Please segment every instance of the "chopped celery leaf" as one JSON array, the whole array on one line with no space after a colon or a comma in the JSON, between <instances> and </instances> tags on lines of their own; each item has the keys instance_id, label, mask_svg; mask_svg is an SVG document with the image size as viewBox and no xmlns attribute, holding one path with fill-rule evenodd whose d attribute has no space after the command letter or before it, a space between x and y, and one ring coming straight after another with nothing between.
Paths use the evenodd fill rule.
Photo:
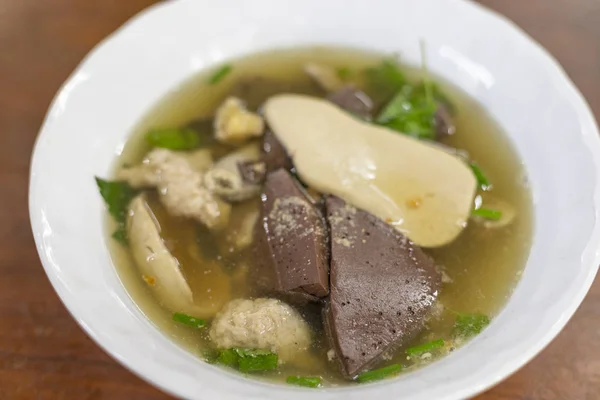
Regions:
<instances>
[{"instance_id":1,"label":"chopped celery leaf","mask_svg":"<svg viewBox=\"0 0 600 400\"><path fill-rule=\"evenodd\" d=\"M238 366L239 358L239 356L235 350L236 349L225 349L227 350L222 350L219 354L216 361L221 364L236 368Z\"/></svg>"},{"instance_id":2,"label":"chopped celery leaf","mask_svg":"<svg viewBox=\"0 0 600 400\"><path fill-rule=\"evenodd\" d=\"M233 69L233 66L229 64L225 64L218 69L210 76L209 81L208 79L209 84L213 85L218 83L224 79Z\"/></svg>"},{"instance_id":3,"label":"chopped celery leaf","mask_svg":"<svg viewBox=\"0 0 600 400\"><path fill-rule=\"evenodd\" d=\"M196 328L202 328L206 325L204 320L181 313L174 313L172 317L173 321L187 325Z\"/></svg>"},{"instance_id":4,"label":"chopped celery leaf","mask_svg":"<svg viewBox=\"0 0 600 400\"><path fill-rule=\"evenodd\" d=\"M445 343L443 339L437 339L439 340L434 340L423 344L411 347L406 350L406 353L410 356L416 356L433 351L439 349L443 347Z\"/></svg>"},{"instance_id":5,"label":"chopped celery leaf","mask_svg":"<svg viewBox=\"0 0 600 400\"><path fill-rule=\"evenodd\" d=\"M372 90L386 97L394 93L402 88L406 82L404 74L395 59L391 58L386 58L379 64L373 67L367 68L365 71L366 79L369 86Z\"/></svg>"},{"instance_id":6,"label":"chopped celery leaf","mask_svg":"<svg viewBox=\"0 0 600 400\"><path fill-rule=\"evenodd\" d=\"M475 176L477 180L479 186L481 190L486 191L492 188L489 181L487 177L483 171L476 163L472 162L469 165Z\"/></svg>"},{"instance_id":7,"label":"chopped celery leaf","mask_svg":"<svg viewBox=\"0 0 600 400\"><path fill-rule=\"evenodd\" d=\"M286 380L287 383L290 384L307 387L313 388L317 388L321 385L322 381L323 380L319 377L313 377L293 376L289 376Z\"/></svg>"},{"instance_id":8,"label":"chopped celery leaf","mask_svg":"<svg viewBox=\"0 0 600 400\"><path fill-rule=\"evenodd\" d=\"M396 375L402 371L402 366L399 364L393 364L388 366L373 370L365 372L359 375L356 379L359 383L363 383L368 382L380 380L384 379L390 376Z\"/></svg>"},{"instance_id":9,"label":"chopped celery leaf","mask_svg":"<svg viewBox=\"0 0 600 400\"><path fill-rule=\"evenodd\" d=\"M478 334L490 323L490 319L485 315L478 313L471 314L458 314L455 321L454 328L454 334L466 338L468 338Z\"/></svg>"},{"instance_id":10,"label":"chopped celery leaf","mask_svg":"<svg viewBox=\"0 0 600 400\"><path fill-rule=\"evenodd\" d=\"M128 244L126 225L124 222L119 222L116 229L111 236L120 243L124 245Z\"/></svg>"},{"instance_id":11,"label":"chopped celery leaf","mask_svg":"<svg viewBox=\"0 0 600 400\"><path fill-rule=\"evenodd\" d=\"M118 181L109 181L96 177L95 179L101 195L107 205L109 213L117 223L117 228L111 237L123 244L127 244L126 222L128 207L131 200L139 193L128 184L129 183Z\"/></svg>"},{"instance_id":12,"label":"chopped celery leaf","mask_svg":"<svg viewBox=\"0 0 600 400\"><path fill-rule=\"evenodd\" d=\"M277 368L278 364L278 358L277 354L268 352L266 354L256 355L248 355L240 357L239 362L239 370L245 373L250 372L254 372L272 370Z\"/></svg>"},{"instance_id":13,"label":"chopped celery leaf","mask_svg":"<svg viewBox=\"0 0 600 400\"><path fill-rule=\"evenodd\" d=\"M263 350L233 348L221 351L216 361L220 363L231 367L236 368L245 373L250 372L256 372L276 369L278 365L278 358L277 354Z\"/></svg>"},{"instance_id":14,"label":"chopped celery leaf","mask_svg":"<svg viewBox=\"0 0 600 400\"><path fill-rule=\"evenodd\" d=\"M163 129L155 129L148 132L146 136L147 142L154 147L158 147L173 150L188 150L196 148L200 145L200 137L195 130L187 128L167 128Z\"/></svg>"},{"instance_id":15,"label":"chopped celery leaf","mask_svg":"<svg viewBox=\"0 0 600 400\"><path fill-rule=\"evenodd\" d=\"M498 210L484 208L480 208L472 211L472 215L480 217L488 220L497 221L501 219L502 217L502 211Z\"/></svg>"},{"instance_id":16,"label":"chopped celery leaf","mask_svg":"<svg viewBox=\"0 0 600 400\"><path fill-rule=\"evenodd\" d=\"M130 202L137 193L128 183L119 181L109 181L96 177L95 179L101 195L106 203L109 212L117 222L124 222L126 219L128 207Z\"/></svg>"},{"instance_id":17,"label":"chopped celery leaf","mask_svg":"<svg viewBox=\"0 0 600 400\"><path fill-rule=\"evenodd\" d=\"M435 139L436 134L435 127L435 114L437 106L427 100L425 93L416 94L413 86L405 85L402 89L395 94L375 119L376 123L385 126L398 132L412 136L421 139Z\"/></svg>"},{"instance_id":18,"label":"chopped celery leaf","mask_svg":"<svg viewBox=\"0 0 600 400\"><path fill-rule=\"evenodd\" d=\"M352 71L347 67L341 67L337 69L336 72L339 78L344 81L348 79L352 73Z\"/></svg>"}]
</instances>

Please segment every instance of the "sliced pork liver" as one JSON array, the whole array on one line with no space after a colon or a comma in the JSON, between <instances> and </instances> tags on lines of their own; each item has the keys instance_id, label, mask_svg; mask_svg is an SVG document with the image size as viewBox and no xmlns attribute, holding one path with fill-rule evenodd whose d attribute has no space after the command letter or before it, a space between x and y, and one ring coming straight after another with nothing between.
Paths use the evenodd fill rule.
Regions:
<instances>
[{"instance_id":1,"label":"sliced pork liver","mask_svg":"<svg viewBox=\"0 0 600 400\"><path fill-rule=\"evenodd\" d=\"M327 99L329 100L343 109L363 118L370 118L373 106L373 102L365 93L357 89L353 85L348 85L331 94Z\"/></svg>"},{"instance_id":2,"label":"sliced pork liver","mask_svg":"<svg viewBox=\"0 0 600 400\"><path fill-rule=\"evenodd\" d=\"M293 166L291 159L283 146L270 129L267 129L263 138L263 160L265 163L267 172L271 172L281 168L291 170Z\"/></svg>"},{"instance_id":3,"label":"sliced pork liver","mask_svg":"<svg viewBox=\"0 0 600 400\"><path fill-rule=\"evenodd\" d=\"M406 344L422 330L425 317L436 300L441 278L432 260L419 248L413 245L394 228L370 214L348 205L337 197L329 196L326 201L327 215L331 233L330 301L324 313L324 321L329 338L342 365L342 372L348 377L352 377L365 370L373 368L385 353Z\"/></svg>"},{"instance_id":4,"label":"sliced pork liver","mask_svg":"<svg viewBox=\"0 0 600 400\"><path fill-rule=\"evenodd\" d=\"M300 298L309 296L324 297L329 293L327 228L324 219L319 211L306 195L294 178L285 169L280 169L267 175L262 198L262 231L258 233L263 238L258 240L260 260L264 263L270 264L275 271L278 291L286 294L299 295Z\"/></svg>"}]
</instances>

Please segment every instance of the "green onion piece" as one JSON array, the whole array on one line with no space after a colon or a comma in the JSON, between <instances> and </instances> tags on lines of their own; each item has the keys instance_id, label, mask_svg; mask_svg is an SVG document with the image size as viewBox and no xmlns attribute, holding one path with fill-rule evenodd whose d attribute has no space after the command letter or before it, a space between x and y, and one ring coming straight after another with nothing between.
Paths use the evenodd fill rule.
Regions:
<instances>
[{"instance_id":1,"label":"green onion piece","mask_svg":"<svg viewBox=\"0 0 600 400\"><path fill-rule=\"evenodd\" d=\"M221 351L217 360L218 363L239 369L240 371L245 373L272 370L278 367L278 358L277 354L263 350L254 350L235 348L234 348Z\"/></svg>"},{"instance_id":2,"label":"green onion piece","mask_svg":"<svg viewBox=\"0 0 600 400\"><path fill-rule=\"evenodd\" d=\"M411 105L404 91L400 91L394 95L394 96L377 116L375 120L378 124L382 124L390 121L396 118L407 110L411 108Z\"/></svg>"},{"instance_id":3,"label":"green onion piece","mask_svg":"<svg viewBox=\"0 0 600 400\"><path fill-rule=\"evenodd\" d=\"M391 58L383 59L379 65L366 69L365 73L368 84L371 88L373 90L386 97L394 93L402 88L406 82L405 76L404 75L395 59Z\"/></svg>"},{"instance_id":4,"label":"green onion piece","mask_svg":"<svg viewBox=\"0 0 600 400\"><path fill-rule=\"evenodd\" d=\"M225 349L227 350L222 350L216 360L219 363L228 366L233 367L237 367L239 362L239 356L235 349Z\"/></svg>"},{"instance_id":5,"label":"green onion piece","mask_svg":"<svg viewBox=\"0 0 600 400\"><path fill-rule=\"evenodd\" d=\"M189 150L198 147L200 143L200 139L198 134L194 130L185 128L181 129L175 128L168 128L164 129L157 129L149 131L146 136L147 141L151 146L175 150Z\"/></svg>"},{"instance_id":6,"label":"green onion piece","mask_svg":"<svg viewBox=\"0 0 600 400\"><path fill-rule=\"evenodd\" d=\"M260 350L253 350L235 349L239 357L239 370L243 373L272 370L278 367L278 358L277 354L268 351Z\"/></svg>"},{"instance_id":7,"label":"green onion piece","mask_svg":"<svg viewBox=\"0 0 600 400\"><path fill-rule=\"evenodd\" d=\"M209 84L213 85L218 83L223 79L232 71L233 67L233 66L229 64L226 64L222 66L212 74L208 81Z\"/></svg>"},{"instance_id":8,"label":"green onion piece","mask_svg":"<svg viewBox=\"0 0 600 400\"><path fill-rule=\"evenodd\" d=\"M408 135L418 139L435 140L436 132L435 134L434 115L435 111L431 110L418 110L414 109L396 117L395 119L381 125L385 126L402 134Z\"/></svg>"},{"instance_id":9,"label":"green onion piece","mask_svg":"<svg viewBox=\"0 0 600 400\"><path fill-rule=\"evenodd\" d=\"M481 190L486 191L490 190L491 186L489 181L487 177L482 170L476 163L472 162L469 165L475 176L477 180L479 186Z\"/></svg>"},{"instance_id":10,"label":"green onion piece","mask_svg":"<svg viewBox=\"0 0 600 400\"><path fill-rule=\"evenodd\" d=\"M478 334L490 323L490 319L485 315L478 313L471 314L461 314L457 315L454 326L454 334L457 336L461 336L465 338L468 338Z\"/></svg>"},{"instance_id":11,"label":"green onion piece","mask_svg":"<svg viewBox=\"0 0 600 400\"><path fill-rule=\"evenodd\" d=\"M410 356L416 356L436 350L443 347L445 343L443 339L437 339L439 340L434 340L423 344L411 347L406 350L406 353Z\"/></svg>"},{"instance_id":12,"label":"green onion piece","mask_svg":"<svg viewBox=\"0 0 600 400\"><path fill-rule=\"evenodd\" d=\"M502 215L502 211L498 210L484 208L480 208L472 211L472 215L475 216L481 217L488 220L497 221L501 219Z\"/></svg>"},{"instance_id":13,"label":"green onion piece","mask_svg":"<svg viewBox=\"0 0 600 400\"><path fill-rule=\"evenodd\" d=\"M412 92L414 97L423 99L428 100L423 104L430 104L428 91L431 90L431 96L436 106L436 109L441 105L445 106L448 111L453 115L456 111L456 107L442 91L439 87L433 80L429 79L426 85L425 80L418 83L412 87Z\"/></svg>"},{"instance_id":14,"label":"green onion piece","mask_svg":"<svg viewBox=\"0 0 600 400\"><path fill-rule=\"evenodd\" d=\"M172 317L173 321L187 325L196 328L203 328L205 325L205 321L182 313L174 313Z\"/></svg>"},{"instance_id":15,"label":"green onion piece","mask_svg":"<svg viewBox=\"0 0 600 400\"><path fill-rule=\"evenodd\" d=\"M337 69L336 72L338 76L341 80L345 80L349 78L352 72L351 71L348 67L341 67Z\"/></svg>"},{"instance_id":16,"label":"green onion piece","mask_svg":"<svg viewBox=\"0 0 600 400\"><path fill-rule=\"evenodd\" d=\"M311 377L293 376L289 376L285 381L289 384L313 388L317 388L321 386L322 380L320 377Z\"/></svg>"},{"instance_id":17,"label":"green onion piece","mask_svg":"<svg viewBox=\"0 0 600 400\"><path fill-rule=\"evenodd\" d=\"M365 372L357 376L357 381L362 383L380 380L390 376L396 375L402 371L402 366L399 364L394 364L381 368Z\"/></svg>"},{"instance_id":18,"label":"green onion piece","mask_svg":"<svg viewBox=\"0 0 600 400\"><path fill-rule=\"evenodd\" d=\"M435 126L435 115L437 108L437 104L430 102L427 98L426 92L422 90L422 86L413 86L406 84L396 93L379 114L374 121L379 124L408 135L421 139L425 139L434 140L436 135Z\"/></svg>"},{"instance_id":19,"label":"green onion piece","mask_svg":"<svg viewBox=\"0 0 600 400\"><path fill-rule=\"evenodd\" d=\"M118 224L116 230L111 237L123 244L127 244L126 221L129 203L136 196L138 192L127 183L118 181L109 181L96 177L95 179L101 195L103 198L108 208L110 214Z\"/></svg>"}]
</instances>

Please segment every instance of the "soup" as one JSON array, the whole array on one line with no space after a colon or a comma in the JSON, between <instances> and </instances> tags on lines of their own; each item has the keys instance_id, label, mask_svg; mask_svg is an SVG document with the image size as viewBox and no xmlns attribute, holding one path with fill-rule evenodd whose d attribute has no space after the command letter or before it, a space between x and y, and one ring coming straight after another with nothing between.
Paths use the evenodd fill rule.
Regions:
<instances>
[{"instance_id":1,"label":"soup","mask_svg":"<svg viewBox=\"0 0 600 400\"><path fill-rule=\"evenodd\" d=\"M517 283L526 261L531 238L531 201L522 167L508 140L480 106L450 84L430 77L426 70L399 66L392 57L344 49L309 48L252 55L191 78L159 103L135 129L116 164L114 180L96 179L110 211L111 252L121 279L134 301L155 325L199 358L258 378L311 387L321 387L370 382L419 368L449 353L479 333L501 309Z\"/></svg>"}]
</instances>

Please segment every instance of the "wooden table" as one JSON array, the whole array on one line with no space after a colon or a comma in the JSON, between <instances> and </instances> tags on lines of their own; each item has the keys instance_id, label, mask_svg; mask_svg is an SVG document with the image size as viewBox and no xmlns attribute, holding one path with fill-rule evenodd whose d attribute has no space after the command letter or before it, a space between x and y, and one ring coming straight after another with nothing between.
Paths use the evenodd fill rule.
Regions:
<instances>
[{"instance_id":1,"label":"wooden table","mask_svg":"<svg viewBox=\"0 0 600 400\"><path fill-rule=\"evenodd\" d=\"M137 12L156 1L145 0L0 0L0 188L2 195L0 214L0 399L148 399L164 399L168 397L141 380L115 362L95 345L76 324L58 299L45 276L36 253L28 219L27 202L28 170L32 146L48 105L59 86L88 51L100 40ZM600 400L600 279L595 284L581 307L562 334L537 358L508 380L477 399L482 400ZM589 101L596 115L600 120L600 0L482 0L481 2L507 15L549 49L561 63Z\"/></svg>"}]
</instances>

